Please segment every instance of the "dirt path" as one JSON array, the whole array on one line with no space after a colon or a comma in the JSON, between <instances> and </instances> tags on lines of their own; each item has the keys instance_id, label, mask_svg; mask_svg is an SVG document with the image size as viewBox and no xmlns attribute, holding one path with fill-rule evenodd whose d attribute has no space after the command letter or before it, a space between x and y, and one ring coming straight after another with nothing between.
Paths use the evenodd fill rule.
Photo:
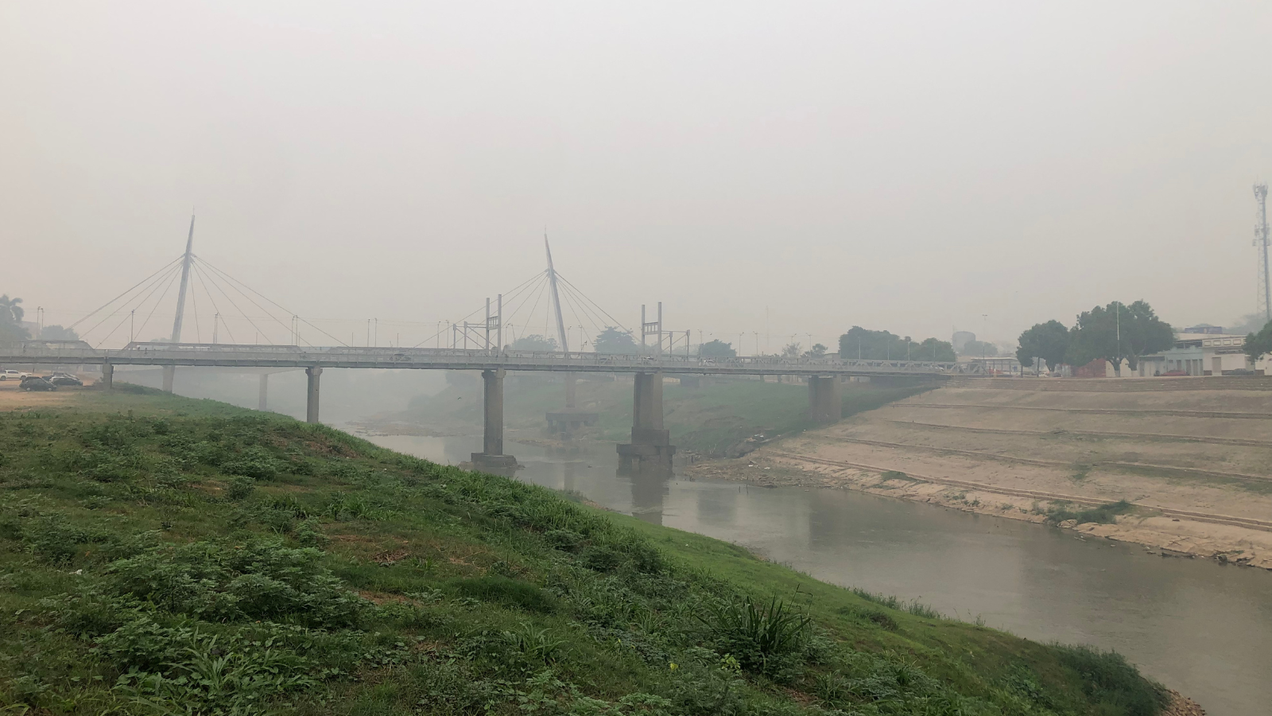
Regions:
<instances>
[{"instance_id":1,"label":"dirt path","mask_svg":"<svg viewBox=\"0 0 1272 716\"><path fill-rule=\"evenodd\" d=\"M1080 391L995 390L987 380L983 387L965 384L897 403L841 423L764 446L744 459L697 464L689 469L693 475L777 485L823 486L851 489L1043 524L1061 509L1087 520L1100 517L1085 511L1124 500L1132 507L1111 522L1063 520L1060 525L1083 533L1143 544L1152 551L1272 569L1272 443L1263 429L1233 430L1234 424L1258 425L1244 416L1272 413L1272 390L1224 391L1221 383L1208 383L1204 389L1163 392L1084 393Z\"/></svg>"}]
</instances>

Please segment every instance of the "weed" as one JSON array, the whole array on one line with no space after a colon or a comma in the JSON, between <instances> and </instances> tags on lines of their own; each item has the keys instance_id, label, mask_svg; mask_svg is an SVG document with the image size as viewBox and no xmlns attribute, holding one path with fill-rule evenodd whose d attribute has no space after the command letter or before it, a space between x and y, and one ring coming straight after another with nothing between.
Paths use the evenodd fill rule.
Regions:
<instances>
[{"instance_id":1,"label":"weed","mask_svg":"<svg viewBox=\"0 0 1272 716\"><path fill-rule=\"evenodd\" d=\"M758 672L770 671L774 658L792 654L800 650L806 640L811 618L804 614L796 613L775 596L766 605L746 596L739 601L728 601L711 605L707 614L699 616L700 620L709 627L721 651L733 655L745 669Z\"/></svg>"}]
</instances>

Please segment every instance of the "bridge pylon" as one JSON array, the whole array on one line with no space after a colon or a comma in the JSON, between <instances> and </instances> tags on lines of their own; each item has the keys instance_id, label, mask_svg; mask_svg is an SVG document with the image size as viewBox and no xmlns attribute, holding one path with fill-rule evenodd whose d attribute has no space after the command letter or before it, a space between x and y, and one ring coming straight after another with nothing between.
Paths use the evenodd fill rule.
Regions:
<instances>
[{"instance_id":1,"label":"bridge pylon","mask_svg":"<svg viewBox=\"0 0 1272 716\"><path fill-rule=\"evenodd\" d=\"M630 443L617 445L617 450L620 457L619 469L623 471L671 471L675 448L670 442L669 431L663 428L663 372L636 373L634 377L633 424Z\"/></svg>"},{"instance_id":2,"label":"bridge pylon","mask_svg":"<svg viewBox=\"0 0 1272 716\"><path fill-rule=\"evenodd\" d=\"M517 462L514 456L503 454L503 384L506 370L500 369L482 370L484 415L483 452L470 454L474 470L495 474L510 475L517 467Z\"/></svg>"}]
</instances>

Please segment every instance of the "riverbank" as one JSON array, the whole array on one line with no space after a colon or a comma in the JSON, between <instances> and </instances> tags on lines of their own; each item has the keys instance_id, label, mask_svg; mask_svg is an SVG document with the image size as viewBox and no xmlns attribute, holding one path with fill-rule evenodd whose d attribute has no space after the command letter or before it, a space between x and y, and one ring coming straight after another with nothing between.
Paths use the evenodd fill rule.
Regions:
<instances>
[{"instance_id":1,"label":"riverbank","mask_svg":"<svg viewBox=\"0 0 1272 716\"><path fill-rule=\"evenodd\" d=\"M1043 380L1032 391L1028 381L969 381L885 406L837 424L768 444L742 459L709 461L688 467L689 473L698 477L778 485L815 486L854 490L1031 522L1055 524L1083 535L1140 544L1161 555L1211 559L1227 563L1272 570L1272 442L1263 437L1272 421L1272 384L1245 382L1237 389L1215 380L1172 386L1172 390L1131 391L1093 381L1069 384L1060 392Z\"/></svg>"},{"instance_id":2,"label":"riverbank","mask_svg":"<svg viewBox=\"0 0 1272 716\"><path fill-rule=\"evenodd\" d=\"M900 713L1026 712L1044 706L1056 714L1169 714L1170 694L1113 652L1032 642L986 627L945 618L926 606L821 582L721 541L573 504L559 494L513 480L467 472L392 452L333 429L214 403L119 386L115 391L61 395L58 402L0 412L0 624L0 707L45 713L168 711L312 713L517 713L808 714L883 709Z\"/></svg>"}]
</instances>

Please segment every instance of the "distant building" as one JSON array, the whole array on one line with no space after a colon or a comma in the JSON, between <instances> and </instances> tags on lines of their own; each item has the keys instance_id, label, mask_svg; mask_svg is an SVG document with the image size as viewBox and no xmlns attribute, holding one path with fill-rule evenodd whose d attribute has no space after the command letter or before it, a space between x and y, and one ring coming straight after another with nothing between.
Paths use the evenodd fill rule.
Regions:
<instances>
[{"instance_id":1,"label":"distant building","mask_svg":"<svg viewBox=\"0 0 1272 716\"><path fill-rule=\"evenodd\" d=\"M1140 357L1137 371L1139 376L1152 376L1178 371L1190 376L1217 375L1236 370L1249 370L1253 368L1243 350L1245 336L1205 330L1217 327L1197 326L1177 335L1174 346L1170 349L1159 353ZM1194 332L1201 328L1204 332Z\"/></svg>"},{"instance_id":2,"label":"distant building","mask_svg":"<svg viewBox=\"0 0 1272 716\"><path fill-rule=\"evenodd\" d=\"M968 343L976 340L976 336L973 332L965 331L955 331L952 336L952 347L956 354L961 354Z\"/></svg>"},{"instance_id":3,"label":"distant building","mask_svg":"<svg viewBox=\"0 0 1272 716\"><path fill-rule=\"evenodd\" d=\"M1183 330L1182 334L1224 334L1223 327L1206 324L1203 323Z\"/></svg>"}]
</instances>

